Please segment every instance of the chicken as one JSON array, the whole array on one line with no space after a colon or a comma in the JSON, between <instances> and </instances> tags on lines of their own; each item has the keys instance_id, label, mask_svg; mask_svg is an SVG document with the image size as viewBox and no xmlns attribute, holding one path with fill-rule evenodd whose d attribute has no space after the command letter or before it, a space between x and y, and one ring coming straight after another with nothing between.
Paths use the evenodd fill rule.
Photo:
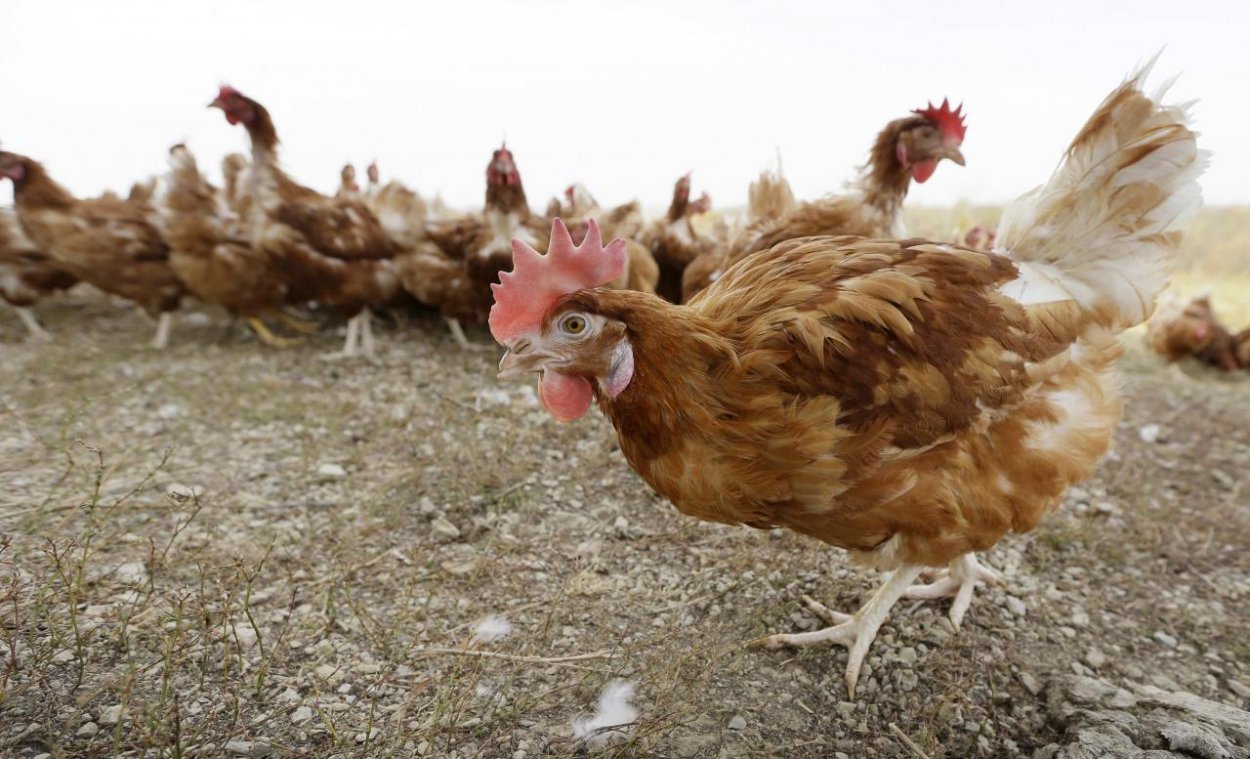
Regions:
<instances>
[{"instance_id":1,"label":"chicken","mask_svg":"<svg viewBox=\"0 0 1250 759\"><path fill-rule=\"evenodd\" d=\"M350 317L344 349L329 358L353 358L361 353L371 360L375 355L370 309L388 304L401 290L392 260L396 250L373 212L359 198L329 198L295 182L279 167L277 158L278 138L270 113L259 103L229 86L223 86L209 107L221 108L229 124L242 124L249 134L252 152L247 191L253 199L246 223L251 247L271 257L284 273L291 301L313 300L341 311Z\"/></svg>"},{"instance_id":2,"label":"chicken","mask_svg":"<svg viewBox=\"0 0 1250 759\"><path fill-rule=\"evenodd\" d=\"M261 340L275 346L289 345L292 341L273 334L261 320L264 315L280 315L280 309L286 300L287 290L280 267L268 255L256 250L232 228L230 219L224 216L218 192L202 177L192 153L182 144L170 148L170 168L162 206L165 213L165 237L170 247L170 264L189 292L204 301L219 305L245 318Z\"/></svg>"},{"instance_id":3,"label":"chicken","mask_svg":"<svg viewBox=\"0 0 1250 759\"><path fill-rule=\"evenodd\" d=\"M963 243L966 247L981 250L993 250L997 239L997 235L995 231L980 224L976 224L964 234Z\"/></svg>"},{"instance_id":4,"label":"chicken","mask_svg":"<svg viewBox=\"0 0 1250 759\"><path fill-rule=\"evenodd\" d=\"M386 234L399 250L410 250L426 237L426 229L430 220L428 207L421 195L395 179L384 185L380 184L377 163L373 162L368 169L368 185L365 195L366 203L377 216Z\"/></svg>"},{"instance_id":5,"label":"chicken","mask_svg":"<svg viewBox=\"0 0 1250 759\"><path fill-rule=\"evenodd\" d=\"M510 150L504 145L493 153L486 172L487 184L484 209L481 213L434 221L426 229L426 242L402 256L398 263L399 274L406 290L422 303L439 310L446 320L455 340L464 348L473 347L465 336L460 322L478 323L485 319L491 305L490 286L498 281L498 273L510 266L512 238L535 244L546 240L546 228L529 209L520 174Z\"/></svg>"},{"instance_id":6,"label":"chicken","mask_svg":"<svg viewBox=\"0 0 1250 759\"><path fill-rule=\"evenodd\" d=\"M159 316L158 329L151 346L160 349L167 346L171 321L170 312L178 306L185 289L169 265L169 250L159 231L154 209L147 204L116 200L79 200L54 181L40 163L21 155L0 150L0 177L13 181L15 207L22 230L39 250L44 251L61 270L106 292L126 298L140 305L150 314Z\"/></svg>"},{"instance_id":7,"label":"chicken","mask_svg":"<svg viewBox=\"0 0 1250 759\"><path fill-rule=\"evenodd\" d=\"M582 417L595 400L617 431L622 453L644 480L686 514L712 521L762 528L785 527L851 552L855 560L893 573L856 615L826 613L836 624L824 630L761 639L766 649L831 641L851 648L845 679L852 697L862 661L879 628L898 599L954 597L949 618L959 627L977 583L1000 580L974 558L1010 532L1027 532L1059 504L1066 487L1091 475L1110 441L1123 407L1112 368L1121 350L1116 334L1147 318L1181 239L1175 225L1201 203L1197 177L1205 165L1183 107L1163 106L1141 93L1144 69L1110 94L1075 139L1050 183L1015 202L998 229L1002 256L937 242L824 236L790 240L745 258L686 306L671 305L647 294L600 289L624 264L623 242L603 246L595 224L579 249L557 221L547 256L518 243L514 268L496 288L489 328L505 348L500 378L539 373L539 399L558 421ZM931 584L912 586L926 567L945 567Z\"/></svg>"},{"instance_id":8,"label":"chicken","mask_svg":"<svg viewBox=\"0 0 1250 759\"><path fill-rule=\"evenodd\" d=\"M710 209L710 198L705 194L696 201L690 201L691 179L689 173L677 179L669 208L665 216L654 221L644 233L643 241L649 248L659 268L660 274L656 291L662 297L672 302L680 302L683 272L697 257L711 253L715 246L713 240L702 235L692 222L694 217Z\"/></svg>"},{"instance_id":9,"label":"chicken","mask_svg":"<svg viewBox=\"0 0 1250 759\"><path fill-rule=\"evenodd\" d=\"M33 340L46 340L51 338L29 308L47 295L73 286L78 280L57 266L48 255L40 250L25 236L13 211L0 208L0 297L13 306Z\"/></svg>"},{"instance_id":10,"label":"chicken","mask_svg":"<svg viewBox=\"0 0 1250 759\"><path fill-rule=\"evenodd\" d=\"M1147 343L1150 348L1170 362L1190 357L1226 372L1250 365L1238 359L1239 342L1230 331L1217 320L1208 295L1202 295L1194 298L1181 309L1161 308L1150 321L1147 334Z\"/></svg>"},{"instance_id":11,"label":"chicken","mask_svg":"<svg viewBox=\"0 0 1250 759\"><path fill-rule=\"evenodd\" d=\"M949 160L962 166L965 162L960 149L966 134L962 105L951 111L948 99L939 106L915 110L910 116L894 120L879 132L861 174L852 184L850 193L798 204L778 219L749 227L728 246L706 253L714 260L700 262L699 270L707 273L703 282L689 278L682 284L689 297L706 287L735 263L751 253L769 248L780 242L805 236L850 234L871 237L900 237L903 233L902 206L912 180L923 183L931 177L942 160Z\"/></svg>"},{"instance_id":12,"label":"chicken","mask_svg":"<svg viewBox=\"0 0 1250 759\"><path fill-rule=\"evenodd\" d=\"M343 166L340 173L340 186L335 195L336 199L358 200L364 197L356 180L356 171L353 164L349 163Z\"/></svg>"},{"instance_id":13,"label":"chicken","mask_svg":"<svg viewBox=\"0 0 1250 759\"><path fill-rule=\"evenodd\" d=\"M796 201L788 181L778 172L765 171L749 186L746 222L748 228L758 228L778 220L795 207ZM682 274L681 302L686 302L709 282L720 276L716 271L724 266L723 256L713 254L715 250L725 248L730 240L724 238L712 253L699 255L687 265Z\"/></svg>"}]
</instances>

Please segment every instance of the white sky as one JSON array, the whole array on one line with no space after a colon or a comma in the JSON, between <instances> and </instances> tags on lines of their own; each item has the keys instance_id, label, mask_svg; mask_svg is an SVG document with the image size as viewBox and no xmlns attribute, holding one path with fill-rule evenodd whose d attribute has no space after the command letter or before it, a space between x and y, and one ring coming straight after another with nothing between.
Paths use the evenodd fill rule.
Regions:
<instances>
[{"instance_id":1,"label":"white sky","mask_svg":"<svg viewBox=\"0 0 1250 759\"><path fill-rule=\"evenodd\" d=\"M1180 73L1175 99L1201 99L1196 112L1203 145L1216 154L1204 183L1208 204L1250 203L1248 117L1250 3L1236 2L861 2L535 2L443 0L437 3L340 0L328 3L239 0L76 2L5 0L0 39L0 138L6 148L44 161L54 177L79 194L93 194L163 170L167 146L185 139L214 176L224 153L246 149L245 133L205 107L221 82L229 82L269 107L284 143L283 161L296 180L332 190L342 162L380 160L384 173L459 205L480 204L489 155L506 133L535 209L572 181L583 181L605 205L637 197L652 208L665 206L675 177L693 169L695 191L709 190L720 207L744 204L748 182L781 151L787 176L801 198L836 190L862 161L879 127L930 99L963 100L970 115L964 169L945 163L927 184L912 188L912 203L1004 202L1045 179L1085 116L1135 63L1167 45L1154 80ZM3 182L0 203L11 202L11 184Z\"/></svg>"}]
</instances>

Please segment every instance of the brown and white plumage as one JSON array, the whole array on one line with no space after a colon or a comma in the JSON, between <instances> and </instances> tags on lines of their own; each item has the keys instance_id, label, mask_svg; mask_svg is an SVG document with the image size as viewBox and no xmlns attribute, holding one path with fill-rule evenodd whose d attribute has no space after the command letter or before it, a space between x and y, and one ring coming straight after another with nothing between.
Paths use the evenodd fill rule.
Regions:
<instances>
[{"instance_id":1,"label":"brown and white plumage","mask_svg":"<svg viewBox=\"0 0 1250 759\"><path fill-rule=\"evenodd\" d=\"M732 243L702 255L696 266L696 272L683 279L683 293L687 299L710 284L732 265L751 253L767 249L781 242L803 236L848 234L869 237L898 237L903 234L902 207L912 181L925 182L943 159L963 165L964 159L960 150L964 134L960 107L952 112L944 101L942 108L929 107L890 122L876 136L867 162L846 193L801 203L787 202L783 194L774 200L785 211L764 214L736 236ZM760 185L763 192L776 193L782 189L771 185Z\"/></svg>"},{"instance_id":2,"label":"brown and white plumage","mask_svg":"<svg viewBox=\"0 0 1250 759\"><path fill-rule=\"evenodd\" d=\"M33 339L47 339L51 336L42 327L29 309L49 294L72 287L78 280L56 265L50 256L37 248L23 233L14 211L0 208L0 297L14 307Z\"/></svg>"},{"instance_id":3,"label":"brown and white plumage","mask_svg":"<svg viewBox=\"0 0 1250 759\"><path fill-rule=\"evenodd\" d=\"M350 316L346 344L337 356L352 357L361 352L370 359L374 353L369 309L389 304L399 293L400 285L392 261L396 251L393 243L362 197L327 197L294 181L280 167L277 160L278 136L270 114L260 103L225 85L210 106L221 108L230 124L242 124L248 132L252 151L251 166L246 175L251 202L245 222L252 247L272 258L282 268L292 300L314 300Z\"/></svg>"},{"instance_id":4,"label":"brown and white plumage","mask_svg":"<svg viewBox=\"0 0 1250 759\"><path fill-rule=\"evenodd\" d=\"M169 312L178 306L185 289L169 265L169 249L161 235L156 211L146 203L103 199L79 200L54 181L40 163L24 156L0 150L0 176L13 180L16 214L24 232L37 248L50 256L59 269L106 292L131 300L161 320L152 345L162 349L167 343L170 324Z\"/></svg>"},{"instance_id":5,"label":"brown and white plumage","mask_svg":"<svg viewBox=\"0 0 1250 759\"><path fill-rule=\"evenodd\" d=\"M595 398L617 430L623 454L644 479L686 514L724 523L789 528L850 551L858 561L895 572L862 611L823 631L762 639L766 647L836 641L851 648L846 680L853 695L859 667L877 630L899 597L955 597L951 619L958 626L977 582L997 578L972 557L1011 532L1026 532L1059 503L1067 486L1089 476L1108 446L1122 406L1111 368L1121 350L1115 334L1145 318L1180 238L1175 226L1200 197L1196 179L1205 164L1183 108L1164 106L1141 93L1142 71L1112 93L1077 137L1052 181L1009 209L998 241L1002 255L920 240L813 237L791 240L746 257L684 307L647 296L593 287L607 275L589 277L569 291L559 267L578 270L599 255L615 260L622 251L571 252L553 236L551 261L518 249L517 270L498 290L491 330L508 349L500 376L539 371L541 400L559 419L577 418ZM949 568L931 585L912 586L924 566ZM545 281L543 267L558 271Z\"/></svg>"}]
</instances>

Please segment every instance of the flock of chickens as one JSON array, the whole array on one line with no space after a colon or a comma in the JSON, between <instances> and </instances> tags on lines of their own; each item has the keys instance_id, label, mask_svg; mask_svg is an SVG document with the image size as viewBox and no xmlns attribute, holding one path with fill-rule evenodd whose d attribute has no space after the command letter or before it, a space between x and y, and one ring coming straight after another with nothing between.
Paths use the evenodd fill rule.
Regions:
<instances>
[{"instance_id":1,"label":"flock of chickens","mask_svg":"<svg viewBox=\"0 0 1250 759\"><path fill-rule=\"evenodd\" d=\"M959 148L966 130L959 109L930 106L889 123L876 138L866 167L848 194L799 204L782 176L765 172L751 187L747 220L736 229L703 215L711 206L707 195L692 200L690 175L678 179L667 215L648 221L637 202L602 210L584 186L573 184L540 215L531 211L513 153L505 146L495 151L487 168L485 206L479 213L456 213L397 182L380 183L376 164L369 166L367 188L360 190L353 166L344 167L339 192L328 197L296 182L279 166L277 129L265 106L226 85L212 102L232 125L241 125L250 137L251 159L234 153L223 160L224 187L209 185L186 145L170 148L168 175L134 185L129 197L74 198L34 159L0 150L0 177L13 181L15 209L0 211L0 295L16 307L33 336L45 334L28 308L43 297L81 281L134 302L160 320L154 345L162 348L169 338L170 314L188 294L245 318L262 341L281 346L293 341L274 333L264 321L276 319L299 331L311 327L291 317L286 308L312 303L350 318L342 357L374 353L370 311L414 300L443 314L460 344L468 345L460 324L484 322L492 303L490 286L512 265L512 239L545 247L552 219L560 216L579 241L593 216L607 233L627 240L627 266L608 286L658 294L673 303L688 300L746 255L798 236L826 233L888 236L900 234L902 205L911 181L927 181L942 158L964 164Z\"/></svg>"}]
</instances>

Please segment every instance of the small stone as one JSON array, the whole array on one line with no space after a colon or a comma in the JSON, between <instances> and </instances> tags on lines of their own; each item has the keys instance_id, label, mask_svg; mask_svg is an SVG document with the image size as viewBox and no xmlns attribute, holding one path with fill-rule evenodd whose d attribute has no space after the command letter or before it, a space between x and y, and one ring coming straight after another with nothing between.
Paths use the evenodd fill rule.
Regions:
<instances>
[{"instance_id":1,"label":"small stone","mask_svg":"<svg viewBox=\"0 0 1250 759\"><path fill-rule=\"evenodd\" d=\"M112 706L104 707L101 711L98 720L99 724L104 726L115 725L121 720L123 713L123 707L120 703Z\"/></svg>"},{"instance_id":2,"label":"small stone","mask_svg":"<svg viewBox=\"0 0 1250 759\"><path fill-rule=\"evenodd\" d=\"M368 741L376 739L381 732L380 727L372 727L367 733L363 732L355 734L355 743L364 743Z\"/></svg>"},{"instance_id":3,"label":"small stone","mask_svg":"<svg viewBox=\"0 0 1250 759\"><path fill-rule=\"evenodd\" d=\"M1100 668L1105 665L1107 660L1105 655L1097 648L1090 648L1086 653L1084 659L1085 663L1096 669Z\"/></svg>"},{"instance_id":4,"label":"small stone","mask_svg":"<svg viewBox=\"0 0 1250 759\"><path fill-rule=\"evenodd\" d=\"M77 736L82 737L90 737L94 736L99 732L99 728L97 724L93 722L87 722L80 727L77 732Z\"/></svg>"},{"instance_id":5,"label":"small stone","mask_svg":"<svg viewBox=\"0 0 1250 759\"><path fill-rule=\"evenodd\" d=\"M323 680L329 680L336 677L340 669L330 664L323 664L315 668L314 671L315 676Z\"/></svg>"},{"instance_id":6,"label":"small stone","mask_svg":"<svg viewBox=\"0 0 1250 759\"><path fill-rule=\"evenodd\" d=\"M431 746L430 742L427 740L421 740L416 747L416 753L420 756L425 756L429 753Z\"/></svg>"},{"instance_id":7,"label":"small stone","mask_svg":"<svg viewBox=\"0 0 1250 759\"><path fill-rule=\"evenodd\" d=\"M1027 614L1027 608L1022 600L1013 596L1007 596L1006 601L1007 610L1015 617L1022 618Z\"/></svg>"},{"instance_id":8,"label":"small stone","mask_svg":"<svg viewBox=\"0 0 1250 759\"><path fill-rule=\"evenodd\" d=\"M736 715L728 722L728 727L730 730L739 731L746 729L747 725L746 719L740 715Z\"/></svg>"},{"instance_id":9,"label":"small stone","mask_svg":"<svg viewBox=\"0 0 1250 759\"><path fill-rule=\"evenodd\" d=\"M909 667L915 665L918 660L918 655L916 649L913 647L908 646L899 650L898 654L898 658L901 664Z\"/></svg>"},{"instance_id":10,"label":"small stone","mask_svg":"<svg viewBox=\"0 0 1250 759\"><path fill-rule=\"evenodd\" d=\"M309 706L305 705L298 708L291 715L291 722L295 724L301 724L312 719L314 714L313 711Z\"/></svg>"},{"instance_id":11,"label":"small stone","mask_svg":"<svg viewBox=\"0 0 1250 759\"><path fill-rule=\"evenodd\" d=\"M856 705L854 702L842 701L837 704L835 708L839 715L844 719L850 719L856 710Z\"/></svg>"},{"instance_id":12,"label":"small stone","mask_svg":"<svg viewBox=\"0 0 1250 759\"><path fill-rule=\"evenodd\" d=\"M629 520L623 516L617 516L613 524L613 530L617 537L628 537L629 529Z\"/></svg>"},{"instance_id":13,"label":"small stone","mask_svg":"<svg viewBox=\"0 0 1250 759\"><path fill-rule=\"evenodd\" d=\"M445 541L450 541L458 539L461 535L460 529L450 521L443 517L438 517L431 522L431 530L436 538Z\"/></svg>"},{"instance_id":14,"label":"small stone","mask_svg":"<svg viewBox=\"0 0 1250 759\"><path fill-rule=\"evenodd\" d=\"M324 481L343 480L347 475L345 468L337 464L327 463L319 466L317 470L317 474L320 479Z\"/></svg>"},{"instance_id":15,"label":"small stone","mask_svg":"<svg viewBox=\"0 0 1250 759\"><path fill-rule=\"evenodd\" d=\"M1042 684L1032 674L1025 672L1021 672L1018 677L1022 685L1034 696L1038 695L1042 689Z\"/></svg>"},{"instance_id":16,"label":"small stone","mask_svg":"<svg viewBox=\"0 0 1250 759\"><path fill-rule=\"evenodd\" d=\"M1172 649L1176 648L1179 643L1178 639L1162 631L1156 631L1153 635L1153 639L1167 648Z\"/></svg>"},{"instance_id":17,"label":"small stone","mask_svg":"<svg viewBox=\"0 0 1250 759\"><path fill-rule=\"evenodd\" d=\"M516 750L512 755L512 759L526 759L527 753L525 750Z\"/></svg>"},{"instance_id":18,"label":"small stone","mask_svg":"<svg viewBox=\"0 0 1250 759\"><path fill-rule=\"evenodd\" d=\"M244 756L248 756L252 754L255 745L252 741L235 740L226 742L223 748L228 753Z\"/></svg>"},{"instance_id":19,"label":"small stone","mask_svg":"<svg viewBox=\"0 0 1250 759\"><path fill-rule=\"evenodd\" d=\"M1139 429L1139 436L1143 443L1153 444L1161 439L1161 429L1160 425L1154 423L1145 425Z\"/></svg>"},{"instance_id":20,"label":"small stone","mask_svg":"<svg viewBox=\"0 0 1250 759\"><path fill-rule=\"evenodd\" d=\"M181 483L175 483L168 486L167 491L167 495L178 501L183 501L202 496L204 489L200 486Z\"/></svg>"},{"instance_id":21,"label":"small stone","mask_svg":"<svg viewBox=\"0 0 1250 759\"><path fill-rule=\"evenodd\" d=\"M175 403L166 403L157 410L157 414L161 419L170 420L182 415L183 411L182 407Z\"/></svg>"},{"instance_id":22,"label":"small stone","mask_svg":"<svg viewBox=\"0 0 1250 759\"><path fill-rule=\"evenodd\" d=\"M1230 680L1226 681L1227 688L1243 699L1250 699L1250 686L1247 686L1235 680Z\"/></svg>"}]
</instances>

